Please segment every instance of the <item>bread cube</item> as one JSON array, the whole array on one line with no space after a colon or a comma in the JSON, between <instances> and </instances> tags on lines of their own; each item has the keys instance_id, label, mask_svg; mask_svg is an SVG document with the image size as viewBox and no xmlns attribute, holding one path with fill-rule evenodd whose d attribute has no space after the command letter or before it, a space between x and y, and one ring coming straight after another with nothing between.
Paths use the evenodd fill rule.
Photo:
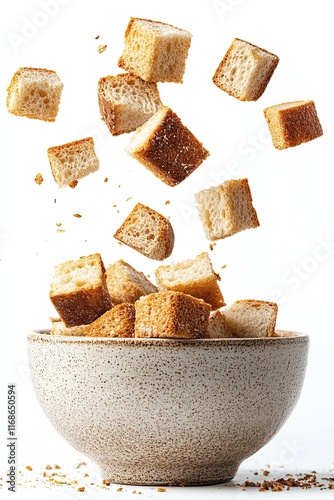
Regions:
<instances>
[{"instance_id":1,"label":"bread cube","mask_svg":"<svg viewBox=\"0 0 334 500\"><path fill-rule=\"evenodd\" d=\"M114 235L115 238L149 258L162 261L171 255L174 245L174 232L171 223L164 216L150 208L140 203L138 203L134 208Z\"/></svg>"},{"instance_id":2,"label":"bread cube","mask_svg":"<svg viewBox=\"0 0 334 500\"><path fill-rule=\"evenodd\" d=\"M229 331L227 325L225 316L223 312L219 310L211 312L209 320L208 329L208 338L233 338L233 335Z\"/></svg>"},{"instance_id":3,"label":"bread cube","mask_svg":"<svg viewBox=\"0 0 334 500\"><path fill-rule=\"evenodd\" d=\"M179 117L168 107L162 106L151 118L134 132L126 149L126 152L141 163L157 177L170 186L175 186L187 178L210 154L197 139L182 123Z\"/></svg>"},{"instance_id":4,"label":"bread cube","mask_svg":"<svg viewBox=\"0 0 334 500\"><path fill-rule=\"evenodd\" d=\"M264 115L270 131L274 147L281 150L299 145L317 138L323 135L323 131L317 113L314 102L310 100L308 101L297 101L279 104L269 107L264 110Z\"/></svg>"},{"instance_id":5,"label":"bread cube","mask_svg":"<svg viewBox=\"0 0 334 500\"><path fill-rule=\"evenodd\" d=\"M214 272L211 261L207 252L204 252L193 259L188 259L180 262L158 267L155 273L158 286L160 290L170 290L182 292L203 300L211 305L213 309L217 309L225 305L224 299L217 281L220 280L220 276Z\"/></svg>"},{"instance_id":6,"label":"bread cube","mask_svg":"<svg viewBox=\"0 0 334 500\"><path fill-rule=\"evenodd\" d=\"M216 187L211 187L195 193L195 198L200 217L206 237L212 241L228 237L246 229L259 227L259 223L256 211L253 206L251 194L247 179L229 180Z\"/></svg>"},{"instance_id":7,"label":"bread cube","mask_svg":"<svg viewBox=\"0 0 334 500\"><path fill-rule=\"evenodd\" d=\"M9 112L16 115L46 121L54 122L58 113L63 84L55 71L45 69L22 67L13 76L7 91L7 107Z\"/></svg>"},{"instance_id":8,"label":"bread cube","mask_svg":"<svg viewBox=\"0 0 334 500\"><path fill-rule=\"evenodd\" d=\"M101 114L112 135L117 135L134 131L151 117L162 105L158 89L156 83L146 82L137 76L128 74L120 74L116 76L108 76L100 79L98 83L98 101Z\"/></svg>"},{"instance_id":9,"label":"bread cube","mask_svg":"<svg viewBox=\"0 0 334 500\"><path fill-rule=\"evenodd\" d=\"M90 137L59 146L51 147L47 150L50 165L53 177L59 187L64 187L66 186L75 187L78 180L98 170L99 168L99 161L95 153L93 138Z\"/></svg>"},{"instance_id":10,"label":"bread cube","mask_svg":"<svg viewBox=\"0 0 334 500\"><path fill-rule=\"evenodd\" d=\"M133 304L123 303L117 305L105 313L87 326L87 335L94 337L134 337L135 311Z\"/></svg>"},{"instance_id":11,"label":"bread cube","mask_svg":"<svg viewBox=\"0 0 334 500\"><path fill-rule=\"evenodd\" d=\"M227 330L231 336L246 338L256 338L274 336L277 316L278 311L278 307L276 303L258 300L238 300L228 307L224 309L224 313Z\"/></svg>"},{"instance_id":12,"label":"bread cube","mask_svg":"<svg viewBox=\"0 0 334 500\"><path fill-rule=\"evenodd\" d=\"M87 325L80 325L68 328L60 318L56 320L52 320L50 335L71 336L85 336L87 333Z\"/></svg>"},{"instance_id":13,"label":"bread cube","mask_svg":"<svg viewBox=\"0 0 334 500\"><path fill-rule=\"evenodd\" d=\"M55 276L50 291L50 299L66 327L72 327L80 325L88 325L112 307L105 276L105 268L102 260L100 254L94 254L82 257L77 260L72 260L55 266Z\"/></svg>"},{"instance_id":14,"label":"bread cube","mask_svg":"<svg viewBox=\"0 0 334 500\"><path fill-rule=\"evenodd\" d=\"M243 40L235 38L217 69L212 80L216 86L230 95L242 101L256 101L264 92L280 59L275 55L264 49Z\"/></svg>"},{"instance_id":15,"label":"bread cube","mask_svg":"<svg viewBox=\"0 0 334 500\"><path fill-rule=\"evenodd\" d=\"M107 285L111 300L114 305L125 302L129 303L133 303L142 296L158 292L158 288L149 281L142 272L139 272L130 265L122 260L120 260L108 266L106 270L106 275Z\"/></svg>"},{"instance_id":16,"label":"bread cube","mask_svg":"<svg viewBox=\"0 0 334 500\"><path fill-rule=\"evenodd\" d=\"M164 23L145 19L135 18L131 18L125 33L124 46L123 53L118 62L119 66L129 72L139 76L144 80L151 82L182 82L185 69L186 60L191 41L191 36L189 32Z\"/></svg>"},{"instance_id":17,"label":"bread cube","mask_svg":"<svg viewBox=\"0 0 334 500\"><path fill-rule=\"evenodd\" d=\"M162 338L203 338L207 336L208 325L211 306L201 300L179 292L168 291L151 294L140 298L135 304L135 337Z\"/></svg>"}]
</instances>

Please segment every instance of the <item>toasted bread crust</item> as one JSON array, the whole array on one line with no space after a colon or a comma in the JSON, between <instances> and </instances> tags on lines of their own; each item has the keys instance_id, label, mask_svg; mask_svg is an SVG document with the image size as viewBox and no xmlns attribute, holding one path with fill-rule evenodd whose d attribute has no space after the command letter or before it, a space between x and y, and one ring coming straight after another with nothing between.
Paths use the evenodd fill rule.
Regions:
<instances>
[{"instance_id":1,"label":"toasted bread crust","mask_svg":"<svg viewBox=\"0 0 334 500\"><path fill-rule=\"evenodd\" d=\"M132 304L126 303L122 303L117 305L102 315L89 325L88 325L86 334L89 336L100 337L134 337L135 313L135 308Z\"/></svg>"},{"instance_id":2,"label":"toasted bread crust","mask_svg":"<svg viewBox=\"0 0 334 500\"><path fill-rule=\"evenodd\" d=\"M310 100L306 101L297 101L290 103L284 103L264 109L264 115L268 125L271 134L274 147L282 150L290 147L294 147L301 144L315 139L323 135L323 131L316 110L314 101ZM291 107L292 104L296 105Z\"/></svg>"},{"instance_id":3,"label":"toasted bread crust","mask_svg":"<svg viewBox=\"0 0 334 500\"><path fill-rule=\"evenodd\" d=\"M141 147L130 154L154 174L169 186L176 186L188 177L209 155L209 153L188 128L184 126L178 116L169 108L163 106L164 116L160 123L141 146Z\"/></svg>"}]
</instances>

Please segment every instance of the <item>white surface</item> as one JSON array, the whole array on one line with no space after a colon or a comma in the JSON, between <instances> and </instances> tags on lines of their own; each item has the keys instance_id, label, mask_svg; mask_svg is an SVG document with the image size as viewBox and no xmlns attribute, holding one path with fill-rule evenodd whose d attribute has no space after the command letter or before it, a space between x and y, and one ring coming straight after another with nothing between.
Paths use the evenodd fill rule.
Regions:
<instances>
[{"instance_id":1,"label":"white surface","mask_svg":"<svg viewBox=\"0 0 334 500\"><path fill-rule=\"evenodd\" d=\"M330 470L334 462L333 385L333 361L334 341L332 319L334 259L332 138L334 133L331 60L334 40L330 3L305 0L270 2L264 0L138 1L118 2L116 11L107 0L81 1L77 0L1 2L2 56L0 118L2 129L0 188L1 228L1 384L0 461L1 471L6 470L5 427L6 384L15 381L18 393L18 454L20 464L38 467L50 462L73 467L81 457L55 432L40 409L31 386L26 356L25 334L31 329L49 327L48 317L55 314L47 297L54 264L89 253L100 252L107 265L120 258L152 276L158 264L117 243L113 234L138 200L170 217L176 233L175 249L169 261L187 258L209 249L194 206L193 194L197 190L234 178L248 177L261 226L218 242L210 254L215 270L222 275L221 287L228 304L239 298L255 298L278 301L279 307L277 327L309 333L311 340L309 365L303 392L295 411L282 430L265 448L242 464L241 474L259 468L285 466L286 470ZM123 152L130 136L112 137L100 117L95 93L99 77L120 72L116 62L122 51L124 32L130 16L160 20L188 30L193 36L183 84L159 84L162 101L171 107L212 154L186 181L174 188L168 187ZM242 38L278 54L280 62L263 96L255 103L239 102L215 87L210 79L234 37ZM46 123L10 115L6 108L6 89L15 71L21 66L42 67L56 70L64 83L60 112L55 123ZM325 136L306 144L283 151L273 149L263 115L263 108L277 103L301 99L314 99ZM82 180L75 189L58 189L52 178L46 153L46 148L89 136L94 137L101 170ZM217 486L195 489L168 489L168 498L200 498L204 494L209 497L244 498L260 495L257 491L236 491ZM106 492L77 493L63 490L63 498L106 498ZM162 495L149 488L142 493L150 499ZM33 180L39 171L45 181L39 187ZM107 50L100 55L97 50L98 44L108 44ZM330 492L313 490L308 493L316 497ZM294 490L288 494L301 497L302 491ZM56 232L60 222L65 233ZM82 219L73 217L74 212L82 214ZM32 493L25 489L24 498ZM271 494L261 493L263 499Z\"/></svg>"}]
</instances>

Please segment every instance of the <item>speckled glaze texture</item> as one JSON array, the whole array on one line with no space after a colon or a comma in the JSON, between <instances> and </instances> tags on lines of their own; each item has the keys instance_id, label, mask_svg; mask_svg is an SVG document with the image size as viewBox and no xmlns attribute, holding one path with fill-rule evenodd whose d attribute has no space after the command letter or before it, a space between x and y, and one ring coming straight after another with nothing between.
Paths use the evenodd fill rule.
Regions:
<instances>
[{"instance_id":1,"label":"speckled glaze texture","mask_svg":"<svg viewBox=\"0 0 334 500\"><path fill-rule=\"evenodd\" d=\"M76 449L89 457L100 466L102 478L115 483L156 485L171 484L191 485L217 483L233 479L241 462L265 445L277 432L287 419L297 402L302 388L307 363L309 339L305 336L250 339L200 339L192 340L61 337L35 332L28 335L28 351L31 374L37 397L45 413L59 433Z\"/></svg>"}]
</instances>

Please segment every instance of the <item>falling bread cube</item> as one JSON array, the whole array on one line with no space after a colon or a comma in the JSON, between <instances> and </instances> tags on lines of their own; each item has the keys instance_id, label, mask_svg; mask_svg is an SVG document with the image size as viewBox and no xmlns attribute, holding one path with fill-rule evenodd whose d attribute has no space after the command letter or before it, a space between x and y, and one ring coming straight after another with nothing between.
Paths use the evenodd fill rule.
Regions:
<instances>
[{"instance_id":1,"label":"falling bread cube","mask_svg":"<svg viewBox=\"0 0 334 500\"><path fill-rule=\"evenodd\" d=\"M242 101L257 101L264 92L279 62L279 57L262 48L240 39L235 38L224 57L220 63L213 77L213 81L216 86L230 95Z\"/></svg>"},{"instance_id":2,"label":"falling bread cube","mask_svg":"<svg viewBox=\"0 0 334 500\"><path fill-rule=\"evenodd\" d=\"M259 300L238 300L232 304L223 311L227 328L227 330L231 336L246 338L254 338L274 336L277 316L278 311L278 307L276 303Z\"/></svg>"},{"instance_id":3,"label":"falling bread cube","mask_svg":"<svg viewBox=\"0 0 334 500\"><path fill-rule=\"evenodd\" d=\"M90 137L59 146L51 147L47 150L50 166L54 179L60 188L67 186L73 187L78 180L98 170L99 168L99 161L95 153L93 138Z\"/></svg>"},{"instance_id":4,"label":"falling bread cube","mask_svg":"<svg viewBox=\"0 0 334 500\"><path fill-rule=\"evenodd\" d=\"M264 110L264 115L270 131L274 147L281 150L299 145L317 138L323 135L323 131L317 113L314 101L309 100L307 101L297 101L279 104L269 107Z\"/></svg>"},{"instance_id":5,"label":"falling bread cube","mask_svg":"<svg viewBox=\"0 0 334 500\"><path fill-rule=\"evenodd\" d=\"M156 83L146 82L137 76L128 74L120 74L115 76L109 76L101 78L98 83L98 99L100 111L103 119L113 136L134 131L151 117L162 105L158 89Z\"/></svg>"},{"instance_id":6,"label":"falling bread cube","mask_svg":"<svg viewBox=\"0 0 334 500\"><path fill-rule=\"evenodd\" d=\"M246 229L259 227L259 223L256 211L253 206L251 193L247 179L241 179L237 180L229 180L216 187L211 187L195 193L195 198L205 234L208 240L212 241L228 237Z\"/></svg>"},{"instance_id":7,"label":"falling bread cube","mask_svg":"<svg viewBox=\"0 0 334 500\"><path fill-rule=\"evenodd\" d=\"M54 122L58 113L63 84L55 71L46 69L24 67L19 69L13 76L7 91L7 107L9 112L18 116L24 116L29 118L52 122Z\"/></svg>"},{"instance_id":8,"label":"falling bread cube","mask_svg":"<svg viewBox=\"0 0 334 500\"><path fill-rule=\"evenodd\" d=\"M182 82L185 69L186 60L191 41L191 34L184 30L165 23L145 19L135 18L131 18L126 29L124 41L124 46L123 53L118 62L118 66L133 74L139 76L144 80L151 82L174 82L178 83Z\"/></svg>"},{"instance_id":9,"label":"falling bread cube","mask_svg":"<svg viewBox=\"0 0 334 500\"><path fill-rule=\"evenodd\" d=\"M157 177L170 186L175 186L180 183L190 175L210 154L191 132L182 123L179 117L168 106L162 106L149 120L136 130L131 138L129 143L125 150L130 155L141 163Z\"/></svg>"},{"instance_id":10,"label":"falling bread cube","mask_svg":"<svg viewBox=\"0 0 334 500\"><path fill-rule=\"evenodd\" d=\"M144 255L152 259L162 261L171 255L174 245L174 232L171 223L164 216L150 208L140 203L138 203L134 208L114 235L116 239Z\"/></svg>"},{"instance_id":11,"label":"falling bread cube","mask_svg":"<svg viewBox=\"0 0 334 500\"><path fill-rule=\"evenodd\" d=\"M105 276L105 268L102 260L100 254L94 254L82 257L77 260L71 260L55 266L55 276L50 289L50 299L66 327L72 327L80 325L88 325L112 307Z\"/></svg>"},{"instance_id":12,"label":"falling bread cube","mask_svg":"<svg viewBox=\"0 0 334 500\"><path fill-rule=\"evenodd\" d=\"M218 283L220 276L214 272L211 261L207 252L204 252L193 259L188 259L180 262L158 267L155 273L158 286L160 290L170 290L182 292L203 300L211 305L213 309L217 309L225 305L224 299Z\"/></svg>"},{"instance_id":13,"label":"falling bread cube","mask_svg":"<svg viewBox=\"0 0 334 500\"><path fill-rule=\"evenodd\" d=\"M203 338L207 337L208 324L211 307L203 301L179 292L167 291L148 295L140 298L135 304L135 337L162 338Z\"/></svg>"}]
</instances>

